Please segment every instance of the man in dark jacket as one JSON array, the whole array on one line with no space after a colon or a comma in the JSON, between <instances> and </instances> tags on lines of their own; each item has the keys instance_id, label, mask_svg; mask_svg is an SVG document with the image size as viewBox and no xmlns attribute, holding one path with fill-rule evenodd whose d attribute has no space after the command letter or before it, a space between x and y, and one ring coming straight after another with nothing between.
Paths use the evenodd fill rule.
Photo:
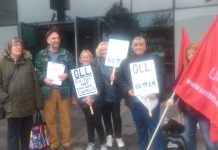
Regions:
<instances>
[{"instance_id":1,"label":"man in dark jacket","mask_svg":"<svg viewBox=\"0 0 218 150\"><path fill-rule=\"evenodd\" d=\"M46 124L47 124L50 147L53 150L57 150L60 143L64 148L64 150L71 150L71 144L72 146L71 138L72 136L71 129L72 131L71 124L70 107L72 94L70 86L71 86L69 81L70 75L70 71L73 65L72 59L72 55L67 50L60 48L60 36L59 32L57 28L53 28L48 31L46 35L46 39L48 44L47 48L40 51L36 57L35 64L37 69L41 84L41 92L43 97L44 103L44 112ZM65 66L65 70L63 74L58 75L58 79L63 83L60 85L54 84L52 79L47 77L47 69L48 62L51 62L61 64ZM58 132L56 131L57 125L57 111L59 115L61 134L61 139L59 140L58 136Z\"/></svg>"},{"instance_id":2,"label":"man in dark jacket","mask_svg":"<svg viewBox=\"0 0 218 150\"><path fill-rule=\"evenodd\" d=\"M160 106L160 102L162 90L162 86L164 74L164 68L162 63L161 62L159 57L153 54L149 54L146 50L147 50L146 40L143 37L139 36L134 38L133 43L132 41L133 54L128 57L124 60L122 62L120 66L119 70L117 74L117 82L119 85L123 93L127 107L129 107L132 114L132 116L136 126L138 137L138 144L139 150L145 150L148 144L148 140L149 138L153 133L157 125L159 120ZM131 74L130 68L130 64L138 62L146 61L149 60L154 60L155 67L157 78L158 85L159 89L159 93L154 93L148 94L146 95L146 99L153 100L157 100L159 101L156 107L151 111L152 115L152 116L149 115L149 111L148 110L139 100L136 96L133 89ZM154 140L154 149L157 150L163 150L165 149L165 145L163 139L163 137L160 131L158 131Z\"/></svg>"}]
</instances>

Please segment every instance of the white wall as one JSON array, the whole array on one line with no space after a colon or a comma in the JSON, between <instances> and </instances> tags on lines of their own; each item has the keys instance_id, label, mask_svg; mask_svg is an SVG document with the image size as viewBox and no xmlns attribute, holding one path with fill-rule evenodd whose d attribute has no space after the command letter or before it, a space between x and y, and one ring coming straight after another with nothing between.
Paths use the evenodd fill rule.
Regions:
<instances>
[{"instance_id":1,"label":"white wall","mask_svg":"<svg viewBox=\"0 0 218 150\"><path fill-rule=\"evenodd\" d=\"M52 15L54 11L50 9L50 0L17 0L18 17L18 21L20 22L24 22L28 23L33 22L39 22L50 21L52 17Z\"/></svg>"},{"instance_id":2,"label":"white wall","mask_svg":"<svg viewBox=\"0 0 218 150\"><path fill-rule=\"evenodd\" d=\"M218 4L218 0L176 0L176 8L192 7L195 6L193 7L198 6L202 6L211 5Z\"/></svg>"},{"instance_id":3,"label":"white wall","mask_svg":"<svg viewBox=\"0 0 218 150\"><path fill-rule=\"evenodd\" d=\"M0 27L0 60L2 57L2 51L6 46L7 42L12 38L18 35L17 28L17 26L9 26L7 27Z\"/></svg>"},{"instance_id":4,"label":"white wall","mask_svg":"<svg viewBox=\"0 0 218 150\"><path fill-rule=\"evenodd\" d=\"M17 26L9 26L7 27L0 27L0 49L1 51L4 47L5 48L7 42L12 38L18 35L17 28Z\"/></svg>"}]
</instances>

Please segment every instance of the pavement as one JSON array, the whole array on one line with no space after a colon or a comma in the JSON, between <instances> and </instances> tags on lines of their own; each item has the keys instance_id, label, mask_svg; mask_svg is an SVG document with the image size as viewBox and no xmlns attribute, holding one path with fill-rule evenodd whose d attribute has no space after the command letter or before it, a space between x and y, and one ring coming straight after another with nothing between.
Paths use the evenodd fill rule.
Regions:
<instances>
[{"instance_id":1,"label":"pavement","mask_svg":"<svg viewBox=\"0 0 218 150\"><path fill-rule=\"evenodd\" d=\"M123 134L122 136L125 143L125 147L123 148L118 148L115 142L114 143L113 147L108 149L109 150L137 150L137 136L135 127L129 109L125 106L123 101L122 100L121 106L122 126L123 130ZM73 137L72 139L73 145L74 150L85 150L85 149L87 145L87 135L85 121L82 110L77 106L73 106L72 109L72 125L73 129L72 133ZM7 150L6 145L7 141L6 140L6 120L0 120L0 150ZM197 130L197 150L206 150L206 149L201 139L199 130L198 132ZM166 117L177 117L178 115L177 109L175 107L171 107L166 114ZM96 146L96 150L100 150L100 146L98 142L99 141L96 133L96 140L95 144ZM164 106L163 104L162 108L162 112L163 112ZM61 147L60 150L62 150Z\"/></svg>"}]
</instances>

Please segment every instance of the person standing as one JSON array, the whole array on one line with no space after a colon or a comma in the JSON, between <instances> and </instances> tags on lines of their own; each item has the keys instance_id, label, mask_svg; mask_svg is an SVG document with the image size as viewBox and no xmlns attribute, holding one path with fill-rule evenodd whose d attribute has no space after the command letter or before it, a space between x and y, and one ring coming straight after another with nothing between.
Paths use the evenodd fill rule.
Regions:
<instances>
[{"instance_id":1,"label":"person standing","mask_svg":"<svg viewBox=\"0 0 218 150\"><path fill-rule=\"evenodd\" d=\"M121 89L125 99L126 106L130 109L133 118L134 124L135 122L138 138L138 144L139 150L145 150L148 145L148 141L150 136L152 136L159 121L161 95L163 87L164 69L164 68L163 64L158 56L150 53L147 50L147 43L145 38L141 36L138 36L133 39L132 44L132 54L122 61L119 69L117 75L117 82ZM156 107L152 110L152 116L149 115L149 111L147 109L137 98L134 93L132 82L131 74L129 64L143 61L147 61L145 60L154 60L155 68L157 77L158 85L160 93L158 94L155 93L146 95L146 98L151 99L149 100L158 99L158 103ZM153 146L154 150L165 150L165 144L163 138L163 136L160 130L158 130L153 142Z\"/></svg>"},{"instance_id":2,"label":"person standing","mask_svg":"<svg viewBox=\"0 0 218 150\"><path fill-rule=\"evenodd\" d=\"M97 134L98 134L101 146L100 150L107 150L107 148L106 143L105 145L106 139L105 134L101 118L102 112L102 107L104 102L103 95L103 86L102 77L98 68L92 65L91 64L93 59L92 53L88 50L83 50L80 54L80 62L82 66L86 66L91 65L91 66L95 82L97 90L98 90L98 94L87 96L83 97L78 99L78 103L81 108L83 111L86 121L88 137L88 144L86 150L93 150L95 149L95 145L94 143L95 139L95 135L94 132L96 128ZM90 106L93 110L93 112L91 112Z\"/></svg>"},{"instance_id":3,"label":"person standing","mask_svg":"<svg viewBox=\"0 0 218 150\"><path fill-rule=\"evenodd\" d=\"M36 109L40 109L42 106L42 102L40 93L40 89L33 63L32 62L32 58L31 54L27 51L23 49L23 43L19 38L15 37L8 42L8 46L4 51L3 57L0 62L0 102L4 107L6 113L7 125L7 146L8 150L19 150L20 147L23 150L29 149L30 132L33 125L33 115Z\"/></svg>"},{"instance_id":4,"label":"person standing","mask_svg":"<svg viewBox=\"0 0 218 150\"><path fill-rule=\"evenodd\" d=\"M48 46L47 48L40 51L37 55L35 61L36 68L38 72L39 77L41 84L41 91L43 99L43 103L44 115L48 130L48 134L49 142L51 150L57 150L60 144L64 147L64 150L72 150L72 141L71 143L72 134L71 119L70 110L72 94L71 86L69 81L70 75L70 71L73 67L72 56L70 52L65 49L60 48L60 33L58 28L54 27L49 30L46 34L46 38ZM53 80L46 77L48 67L47 69L48 62L52 62L65 65L64 73L58 76L59 80L63 82L61 85L53 84ZM61 136L59 140L57 129L57 113L59 113L60 131Z\"/></svg>"},{"instance_id":5,"label":"person standing","mask_svg":"<svg viewBox=\"0 0 218 150\"><path fill-rule=\"evenodd\" d=\"M185 128L183 135L185 140L186 149L189 150L196 150L196 133L197 123L199 123L200 131L201 131L201 135L206 146L207 150L216 150L216 144L211 143L210 139L209 124L209 120L199 112L195 110L190 106L181 100L179 100L178 106L183 115L183 121ZM186 50L186 54L185 59L183 63L183 71L186 69L190 61L194 55L196 48L197 50L197 45L196 43L192 43ZM171 106L172 105L174 100L170 99L168 99L166 104L169 106Z\"/></svg>"},{"instance_id":6,"label":"person standing","mask_svg":"<svg viewBox=\"0 0 218 150\"><path fill-rule=\"evenodd\" d=\"M100 67L101 74L103 75L104 91L104 95L105 103L103 107L103 119L105 127L107 137L106 142L107 147L112 147L113 143L113 138L115 135L115 137L118 147L124 147L124 143L122 137L122 121L121 117L120 112L121 94L117 84L116 83L116 78L115 74L112 74L113 70L113 68L109 66L105 66L105 60L108 46L108 42L100 42L96 50L96 57L94 61L94 64L98 66L99 69ZM113 85L111 85L111 81L115 81Z\"/></svg>"}]
</instances>

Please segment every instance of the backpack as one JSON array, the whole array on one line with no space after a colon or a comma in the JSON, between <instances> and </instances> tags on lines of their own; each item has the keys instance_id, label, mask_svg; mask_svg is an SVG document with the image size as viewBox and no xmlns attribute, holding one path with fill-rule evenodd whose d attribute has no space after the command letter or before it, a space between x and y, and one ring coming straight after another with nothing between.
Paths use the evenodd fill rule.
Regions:
<instances>
[{"instance_id":1,"label":"backpack","mask_svg":"<svg viewBox=\"0 0 218 150\"><path fill-rule=\"evenodd\" d=\"M166 149L169 150L185 150L185 139L183 138L184 137L178 134L175 134L167 133L166 138Z\"/></svg>"},{"instance_id":2,"label":"backpack","mask_svg":"<svg viewBox=\"0 0 218 150\"><path fill-rule=\"evenodd\" d=\"M165 138L166 148L168 150L183 150L187 149L185 147L185 140L183 136L181 135L184 131L185 128L184 125L183 125L172 119L169 119L167 123L166 124L162 126L162 129L164 133Z\"/></svg>"}]
</instances>

